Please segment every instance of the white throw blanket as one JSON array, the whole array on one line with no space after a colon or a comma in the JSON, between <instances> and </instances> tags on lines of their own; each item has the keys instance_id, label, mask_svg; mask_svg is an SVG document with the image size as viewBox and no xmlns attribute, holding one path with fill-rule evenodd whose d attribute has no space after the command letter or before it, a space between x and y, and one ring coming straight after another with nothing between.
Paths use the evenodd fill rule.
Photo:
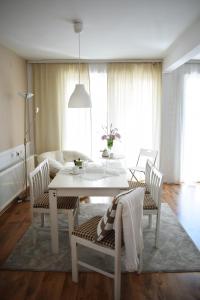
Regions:
<instances>
[{"instance_id":1,"label":"white throw blanket","mask_svg":"<svg viewBox=\"0 0 200 300\"><path fill-rule=\"evenodd\" d=\"M129 193L123 196L120 201L123 205L122 215L123 231L124 240L125 246L125 256L123 257L126 270L130 272L138 270L139 262L138 258L138 254L142 252L143 246L143 231L142 224L143 208L144 192L145 192L143 188L138 188Z\"/></svg>"}]
</instances>

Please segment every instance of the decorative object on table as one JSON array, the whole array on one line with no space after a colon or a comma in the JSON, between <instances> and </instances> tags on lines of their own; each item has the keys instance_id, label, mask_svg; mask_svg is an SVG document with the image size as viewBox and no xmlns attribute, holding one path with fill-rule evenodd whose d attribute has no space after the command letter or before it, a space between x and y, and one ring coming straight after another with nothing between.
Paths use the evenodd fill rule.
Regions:
<instances>
[{"instance_id":1,"label":"decorative object on table","mask_svg":"<svg viewBox=\"0 0 200 300\"><path fill-rule=\"evenodd\" d=\"M107 126L104 129L105 133L102 137L102 139L107 141L107 148L108 148L110 152L111 150L112 149L114 140L122 138L120 137L122 136L118 133L118 129L117 128L113 128L112 124L111 122L109 130Z\"/></svg>"},{"instance_id":2,"label":"decorative object on table","mask_svg":"<svg viewBox=\"0 0 200 300\"><path fill-rule=\"evenodd\" d=\"M76 175L80 173L80 170L78 166L74 166L72 170L72 174Z\"/></svg>"},{"instance_id":3,"label":"decorative object on table","mask_svg":"<svg viewBox=\"0 0 200 300\"><path fill-rule=\"evenodd\" d=\"M109 157L109 154L107 149L104 149L102 152L102 157Z\"/></svg>"},{"instance_id":4,"label":"decorative object on table","mask_svg":"<svg viewBox=\"0 0 200 300\"><path fill-rule=\"evenodd\" d=\"M75 167L76 166L80 168L84 167L83 166L83 160L81 160L80 158L76 160L74 160Z\"/></svg>"},{"instance_id":5,"label":"decorative object on table","mask_svg":"<svg viewBox=\"0 0 200 300\"><path fill-rule=\"evenodd\" d=\"M84 85L80 83L80 34L82 31L83 27L83 23L80 21L74 21L74 29L75 33L78 33L79 51L79 66L78 64L79 70L79 83L77 84L76 85L74 90L69 100L68 105L69 108L91 108L92 106L90 96L87 92Z\"/></svg>"}]
</instances>

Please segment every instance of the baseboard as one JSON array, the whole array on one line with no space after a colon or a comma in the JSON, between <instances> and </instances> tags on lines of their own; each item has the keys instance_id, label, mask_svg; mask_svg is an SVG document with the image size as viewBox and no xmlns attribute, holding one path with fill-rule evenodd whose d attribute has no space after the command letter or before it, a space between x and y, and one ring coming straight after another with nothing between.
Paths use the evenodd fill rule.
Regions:
<instances>
[{"instance_id":1,"label":"baseboard","mask_svg":"<svg viewBox=\"0 0 200 300\"><path fill-rule=\"evenodd\" d=\"M0 217L12 206L17 202L17 199L16 198L12 200L8 203L6 203L8 204L4 206L4 207L0 212Z\"/></svg>"}]
</instances>

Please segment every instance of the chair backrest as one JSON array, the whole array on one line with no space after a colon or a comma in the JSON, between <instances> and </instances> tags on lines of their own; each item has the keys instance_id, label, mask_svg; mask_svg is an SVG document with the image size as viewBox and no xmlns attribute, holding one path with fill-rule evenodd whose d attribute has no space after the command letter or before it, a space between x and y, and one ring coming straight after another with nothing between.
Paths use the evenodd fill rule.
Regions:
<instances>
[{"instance_id":1,"label":"chair backrest","mask_svg":"<svg viewBox=\"0 0 200 300\"><path fill-rule=\"evenodd\" d=\"M117 206L116 214L115 219L115 249L118 251L120 251L122 242L122 211L123 207L122 203L119 202Z\"/></svg>"},{"instance_id":2,"label":"chair backrest","mask_svg":"<svg viewBox=\"0 0 200 300\"><path fill-rule=\"evenodd\" d=\"M32 205L32 207L36 199L38 199L43 193L42 175L40 165L39 166L35 168L32 172L29 173L29 177L30 191L30 197Z\"/></svg>"},{"instance_id":3,"label":"chair backrest","mask_svg":"<svg viewBox=\"0 0 200 300\"><path fill-rule=\"evenodd\" d=\"M50 177L49 166L48 159L45 159L45 160L41 162L39 166L41 170L42 179L43 191L44 192L48 192L48 186L50 182Z\"/></svg>"},{"instance_id":4,"label":"chair backrest","mask_svg":"<svg viewBox=\"0 0 200 300\"><path fill-rule=\"evenodd\" d=\"M137 162L137 166L143 167L141 166L145 167L147 160L150 160L154 166L154 164L155 164L158 153L158 151L156 150L144 149L140 149L140 151Z\"/></svg>"},{"instance_id":5,"label":"chair backrest","mask_svg":"<svg viewBox=\"0 0 200 300\"><path fill-rule=\"evenodd\" d=\"M163 181L163 175L154 167L152 167L150 181L150 193L158 208L160 207L161 194Z\"/></svg>"},{"instance_id":6,"label":"chair backrest","mask_svg":"<svg viewBox=\"0 0 200 300\"><path fill-rule=\"evenodd\" d=\"M150 160L147 160L145 170L145 182L147 191L151 192L150 191L151 177L151 173L153 165Z\"/></svg>"},{"instance_id":7,"label":"chair backrest","mask_svg":"<svg viewBox=\"0 0 200 300\"><path fill-rule=\"evenodd\" d=\"M121 194L119 201L117 205L117 209L115 219L115 227L114 225L115 233L115 247L116 251L120 254L122 235L123 233L123 239L125 244L126 250L126 261L125 265L129 268L140 269L141 265L141 260L138 260L138 256L141 258L143 246L142 224L143 208L144 192L144 188L139 188L135 190L130 190ZM121 231L123 226L123 232Z\"/></svg>"}]
</instances>

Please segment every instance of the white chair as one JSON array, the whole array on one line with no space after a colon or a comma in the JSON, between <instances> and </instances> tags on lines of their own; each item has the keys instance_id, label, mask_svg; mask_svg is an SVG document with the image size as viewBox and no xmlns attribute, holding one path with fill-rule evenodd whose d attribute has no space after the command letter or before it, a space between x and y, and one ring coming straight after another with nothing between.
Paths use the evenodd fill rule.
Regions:
<instances>
[{"instance_id":1,"label":"white chair","mask_svg":"<svg viewBox=\"0 0 200 300\"><path fill-rule=\"evenodd\" d=\"M30 190L31 207L32 221L34 226L33 218L35 213L41 215L41 226L44 226L44 214L50 214L49 203L49 195L47 191L48 187L48 162L46 159L42 164L38 165L36 169L29 174ZM74 228L74 224L76 220L78 211L79 203L79 197L58 197L57 201L57 205L58 213L62 213L67 215L68 221L69 233L69 237L71 240L71 235Z\"/></svg>"},{"instance_id":2,"label":"white chair","mask_svg":"<svg viewBox=\"0 0 200 300\"><path fill-rule=\"evenodd\" d=\"M135 174L135 172L139 172L144 174L145 176L145 168L147 160L150 160L152 163L153 166L155 164L158 152L159 151L146 149L141 149L137 160L136 166L129 168L130 171L132 175L131 180L133 179L133 176L138 183L139 181Z\"/></svg>"},{"instance_id":3,"label":"white chair","mask_svg":"<svg viewBox=\"0 0 200 300\"><path fill-rule=\"evenodd\" d=\"M72 234L71 241L72 268L72 279L74 282L78 282L78 264L86 268L102 274L109 277L114 279L114 299L119 300L121 291L121 252L123 244L122 241L122 216L123 204L119 202L117 206L115 221L115 230L111 230L102 240L98 242L94 242L96 236L98 224L102 217L101 216L97 216L76 227ZM108 272L93 266L89 264L82 261L78 260L78 245L82 245L89 248L111 256L114 258L114 274ZM139 266L138 271L141 272L142 264L142 250L138 254L139 262L140 262Z\"/></svg>"},{"instance_id":4,"label":"white chair","mask_svg":"<svg viewBox=\"0 0 200 300\"><path fill-rule=\"evenodd\" d=\"M150 181L150 193L145 195L143 207L143 214L149 216L149 225L151 228L152 224L152 216L155 215L156 217L155 241L155 247L158 248L159 237L160 221L161 200L161 196L163 180L163 175L154 167L153 166L151 170Z\"/></svg>"},{"instance_id":5,"label":"white chair","mask_svg":"<svg viewBox=\"0 0 200 300\"><path fill-rule=\"evenodd\" d=\"M151 171L153 166L151 162L152 161L147 160L145 170L145 182L131 181L128 182L131 189L139 187L142 187L146 189L146 192L144 193L150 193L150 187L151 175Z\"/></svg>"}]
</instances>

